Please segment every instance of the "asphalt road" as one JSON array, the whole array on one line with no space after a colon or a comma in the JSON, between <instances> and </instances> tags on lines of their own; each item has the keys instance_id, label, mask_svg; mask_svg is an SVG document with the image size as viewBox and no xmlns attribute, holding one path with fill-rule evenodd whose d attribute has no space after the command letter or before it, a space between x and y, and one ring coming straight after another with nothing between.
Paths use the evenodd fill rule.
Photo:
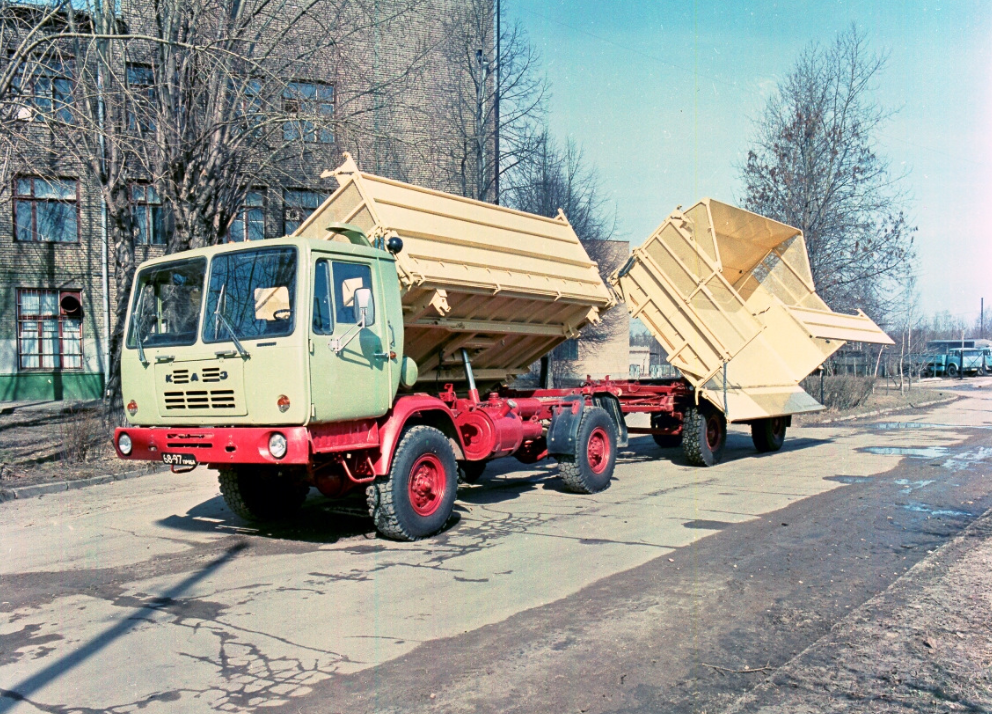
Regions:
<instances>
[{"instance_id":1,"label":"asphalt road","mask_svg":"<svg viewBox=\"0 0 992 714\"><path fill-rule=\"evenodd\" d=\"M911 566L992 506L992 379L964 380L959 401L908 415L793 429L781 453L757 456L745 430L732 430L724 463L708 470L686 466L678 450L658 450L649 438L636 438L622 455L611 489L591 497L563 493L552 463L525 468L512 459L491 468L480 485L460 488L456 520L441 536L410 545L377 539L359 501L332 504L314 495L294 522L259 530L229 514L209 473L156 475L0 505L0 712L256 711L327 712L717 712L819 639L856 607L891 585Z\"/></svg>"}]
</instances>

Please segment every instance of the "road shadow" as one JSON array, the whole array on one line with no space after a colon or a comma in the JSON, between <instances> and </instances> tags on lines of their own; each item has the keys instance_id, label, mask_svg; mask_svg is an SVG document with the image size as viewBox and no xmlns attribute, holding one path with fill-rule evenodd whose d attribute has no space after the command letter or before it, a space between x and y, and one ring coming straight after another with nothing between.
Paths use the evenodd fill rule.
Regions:
<instances>
[{"instance_id":1,"label":"road shadow","mask_svg":"<svg viewBox=\"0 0 992 714\"><path fill-rule=\"evenodd\" d=\"M288 518L261 523L247 521L232 513L219 495L198 504L182 515L172 515L157 521L158 525L185 532L252 535L270 539L322 544L331 544L343 539L363 535L369 537L375 537L375 528L366 506L364 493L357 493L338 500L327 500L314 489L300 510Z\"/></svg>"}]
</instances>

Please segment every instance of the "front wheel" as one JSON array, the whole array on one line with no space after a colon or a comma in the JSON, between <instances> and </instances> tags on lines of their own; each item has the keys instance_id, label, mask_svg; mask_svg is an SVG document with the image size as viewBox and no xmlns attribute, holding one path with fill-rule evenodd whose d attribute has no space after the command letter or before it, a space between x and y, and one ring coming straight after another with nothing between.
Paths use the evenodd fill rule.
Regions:
<instances>
[{"instance_id":1,"label":"front wheel","mask_svg":"<svg viewBox=\"0 0 992 714\"><path fill-rule=\"evenodd\" d=\"M246 520L255 521L263 521L283 518L293 514L301 507L309 491L308 485L290 475L270 471L264 468L240 468L219 471L219 481L220 489L226 504L231 511Z\"/></svg>"},{"instance_id":2,"label":"front wheel","mask_svg":"<svg viewBox=\"0 0 992 714\"><path fill-rule=\"evenodd\" d=\"M946 372L948 377L952 378L956 378L959 374L959 368L957 364L951 364L947 365Z\"/></svg>"},{"instance_id":3,"label":"front wheel","mask_svg":"<svg viewBox=\"0 0 992 714\"><path fill-rule=\"evenodd\" d=\"M785 440L787 426L785 417L776 417L753 421L751 425L752 439L757 452L772 452L780 450Z\"/></svg>"},{"instance_id":4,"label":"front wheel","mask_svg":"<svg viewBox=\"0 0 992 714\"><path fill-rule=\"evenodd\" d=\"M370 514L380 535L397 540L410 541L436 534L442 529L452 513L456 496L458 468L453 450L446 436L436 428L425 426L415 426L404 432L395 453L388 477L377 480L367 488L367 498Z\"/></svg>"},{"instance_id":5,"label":"front wheel","mask_svg":"<svg viewBox=\"0 0 992 714\"><path fill-rule=\"evenodd\" d=\"M577 493L593 494L608 488L614 470L617 452L617 430L615 422L603 408L593 407L584 410L579 426L574 455L563 455L559 457L559 473L567 490Z\"/></svg>"},{"instance_id":6,"label":"front wheel","mask_svg":"<svg viewBox=\"0 0 992 714\"><path fill-rule=\"evenodd\" d=\"M685 414L683 428L683 452L691 465L713 466L721 460L726 440L727 431L726 420L723 414L707 402L700 402L699 406L690 406Z\"/></svg>"}]
</instances>

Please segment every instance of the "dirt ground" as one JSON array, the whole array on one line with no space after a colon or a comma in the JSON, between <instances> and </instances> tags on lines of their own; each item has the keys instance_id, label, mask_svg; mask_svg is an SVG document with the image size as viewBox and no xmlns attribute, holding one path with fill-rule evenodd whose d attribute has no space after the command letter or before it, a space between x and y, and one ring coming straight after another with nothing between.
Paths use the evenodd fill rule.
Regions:
<instances>
[{"instance_id":1,"label":"dirt ground","mask_svg":"<svg viewBox=\"0 0 992 714\"><path fill-rule=\"evenodd\" d=\"M955 398L955 393L943 388L940 381L924 383L904 392L891 388L886 390L883 384L876 385L875 391L861 404L853 408L839 409L830 407L820 412L795 417L797 424L816 424L835 419L863 414L867 415L878 410L902 409L915 409L921 404ZM815 390L810 393L818 400L818 395Z\"/></svg>"},{"instance_id":2,"label":"dirt ground","mask_svg":"<svg viewBox=\"0 0 992 714\"><path fill-rule=\"evenodd\" d=\"M120 460L116 456L111 443L112 430L103 423L99 403L76 403L66 402L7 407L0 416L0 486L7 488L129 472L142 468L142 464ZM160 470L162 466L154 462L149 470Z\"/></svg>"},{"instance_id":3,"label":"dirt ground","mask_svg":"<svg viewBox=\"0 0 992 714\"><path fill-rule=\"evenodd\" d=\"M818 712L992 712L992 523L992 515L987 513L958 536L926 558L890 588L868 602L834 628L830 634L777 670L771 679L743 697L726 713L803 714Z\"/></svg>"}]
</instances>

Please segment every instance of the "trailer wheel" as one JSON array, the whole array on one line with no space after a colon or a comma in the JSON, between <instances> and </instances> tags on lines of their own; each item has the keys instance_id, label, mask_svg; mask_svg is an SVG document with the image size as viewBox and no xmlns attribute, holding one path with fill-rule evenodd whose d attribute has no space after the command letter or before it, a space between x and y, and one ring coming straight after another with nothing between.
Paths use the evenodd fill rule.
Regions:
<instances>
[{"instance_id":1,"label":"trailer wheel","mask_svg":"<svg viewBox=\"0 0 992 714\"><path fill-rule=\"evenodd\" d=\"M578 429L576 444L576 454L559 456L559 474L564 482L566 489L573 492L591 494L604 490L609 487L615 465L617 450L617 435L615 422L603 408L593 407L584 410Z\"/></svg>"},{"instance_id":2,"label":"trailer wheel","mask_svg":"<svg viewBox=\"0 0 992 714\"><path fill-rule=\"evenodd\" d=\"M664 449L679 447L682 443L683 435L681 432L677 434L653 434L652 436L657 446ZM651 427L656 429L671 424L671 418L667 415L662 415L652 414L651 419ZM668 423L663 424L666 418Z\"/></svg>"},{"instance_id":3,"label":"trailer wheel","mask_svg":"<svg viewBox=\"0 0 992 714\"><path fill-rule=\"evenodd\" d=\"M703 466L712 466L720 462L726 441L727 428L724 414L706 402L702 402L697 406L690 406L684 417L682 447L689 464Z\"/></svg>"},{"instance_id":4,"label":"trailer wheel","mask_svg":"<svg viewBox=\"0 0 992 714\"><path fill-rule=\"evenodd\" d=\"M243 468L220 470L218 478L221 492L228 508L238 516L251 521L264 521L288 517L297 511L302 505L310 489L306 483L289 476L262 468L248 469Z\"/></svg>"},{"instance_id":5,"label":"trailer wheel","mask_svg":"<svg viewBox=\"0 0 992 714\"><path fill-rule=\"evenodd\" d=\"M368 487L366 493L370 514L380 535L396 540L411 541L432 535L441 530L452 514L457 488L457 466L454 453L446 436L436 428L425 426L414 426L404 432L394 455L389 477L378 479Z\"/></svg>"},{"instance_id":6,"label":"trailer wheel","mask_svg":"<svg viewBox=\"0 0 992 714\"><path fill-rule=\"evenodd\" d=\"M488 462L484 461L462 461L458 462L458 483L464 483L473 484L477 483L485 471L487 466Z\"/></svg>"},{"instance_id":7,"label":"trailer wheel","mask_svg":"<svg viewBox=\"0 0 992 714\"><path fill-rule=\"evenodd\" d=\"M776 417L753 421L751 425L752 440L757 451L762 453L778 451L783 445L786 434L787 426L785 417Z\"/></svg>"}]
</instances>

